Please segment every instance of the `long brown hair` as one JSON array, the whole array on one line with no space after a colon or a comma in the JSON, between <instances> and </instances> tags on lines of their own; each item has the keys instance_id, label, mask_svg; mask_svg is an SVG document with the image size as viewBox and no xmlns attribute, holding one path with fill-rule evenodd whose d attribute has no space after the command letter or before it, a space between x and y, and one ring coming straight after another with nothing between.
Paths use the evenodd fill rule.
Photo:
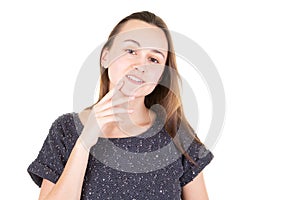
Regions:
<instances>
[{"instance_id":1,"label":"long brown hair","mask_svg":"<svg viewBox=\"0 0 300 200\"><path fill-rule=\"evenodd\" d=\"M184 114L183 109L182 103L179 90L179 80L182 85L182 81L179 74L177 69L176 58L174 51L174 48L170 33L167 26L163 20L159 17L152 13L147 11L143 11L141 12L137 12L130 15L121 20L114 28L111 32L107 41L104 45L101 52L100 57L100 73L101 71L100 88L99 97L96 103L84 109L90 109L96 104L108 93L110 80L109 80L107 68L101 67L101 59L103 51L105 48L109 49L112 45L114 36L118 34L125 23L130 20L140 20L157 27L163 30L168 42L168 53L166 61L166 66L162 74L162 77L153 91L145 97L144 105L149 109L152 105L157 104L163 106L166 112L166 122L164 127L168 133L173 139L175 145L181 152L185 156L194 164L198 166L196 162L186 153L179 138L175 137L177 132L179 123L185 123L187 130L187 134L200 144L203 144L194 132L193 128L190 125Z\"/></svg>"}]
</instances>

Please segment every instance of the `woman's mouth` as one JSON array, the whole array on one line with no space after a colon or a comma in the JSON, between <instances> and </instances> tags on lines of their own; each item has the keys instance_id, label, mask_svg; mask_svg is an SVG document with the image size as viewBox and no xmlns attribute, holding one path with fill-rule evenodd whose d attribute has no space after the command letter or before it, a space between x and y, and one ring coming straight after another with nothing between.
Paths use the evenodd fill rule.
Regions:
<instances>
[{"instance_id":1,"label":"woman's mouth","mask_svg":"<svg viewBox=\"0 0 300 200\"><path fill-rule=\"evenodd\" d=\"M126 75L126 78L131 82L137 85L144 84L142 83L146 82L137 77L133 75Z\"/></svg>"}]
</instances>

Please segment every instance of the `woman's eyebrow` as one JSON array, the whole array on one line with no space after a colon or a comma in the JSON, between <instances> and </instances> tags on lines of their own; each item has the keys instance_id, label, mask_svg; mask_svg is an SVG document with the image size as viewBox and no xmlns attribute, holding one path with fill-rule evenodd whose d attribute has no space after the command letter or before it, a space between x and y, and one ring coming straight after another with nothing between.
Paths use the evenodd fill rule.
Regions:
<instances>
[{"instance_id":1,"label":"woman's eyebrow","mask_svg":"<svg viewBox=\"0 0 300 200\"><path fill-rule=\"evenodd\" d=\"M130 42L134 43L138 46L140 47L141 46L139 42L136 41L131 39L127 39L122 42ZM151 49L152 52L156 53L161 54L163 58L165 58L164 54L158 50L155 49Z\"/></svg>"},{"instance_id":2,"label":"woman's eyebrow","mask_svg":"<svg viewBox=\"0 0 300 200\"><path fill-rule=\"evenodd\" d=\"M134 43L138 46L140 47L140 43L134 40L130 39L127 39L122 42L130 42Z\"/></svg>"},{"instance_id":3,"label":"woman's eyebrow","mask_svg":"<svg viewBox=\"0 0 300 200\"><path fill-rule=\"evenodd\" d=\"M155 49L150 50L155 53L161 54L163 58L165 58L164 54L161 52Z\"/></svg>"}]
</instances>

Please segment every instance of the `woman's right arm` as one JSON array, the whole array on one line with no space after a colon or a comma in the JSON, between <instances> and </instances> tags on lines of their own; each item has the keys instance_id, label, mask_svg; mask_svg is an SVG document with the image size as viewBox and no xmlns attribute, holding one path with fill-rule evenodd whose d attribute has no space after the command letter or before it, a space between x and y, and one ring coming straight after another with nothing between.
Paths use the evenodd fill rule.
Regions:
<instances>
[{"instance_id":1,"label":"woman's right arm","mask_svg":"<svg viewBox=\"0 0 300 200\"><path fill-rule=\"evenodd\" d=\"M64 199L80 199L83 180L87 165L89 155L89 151L82 143L80 137L75 144L68 160L66 164L63 172L56 184L51 182L46 179L43 179L39 197L39 200Z\"/></svg>"},{"instance_id":2,"label":"woman's right arm","mask_svg":"<svg viewBox=\"0 0 300 200\"><path fill-rule=\"evenodd\" d=\"M118 106L134 99L129 97L122 96L112 103L112 97L116 95L116 91L120 90L123 85L123 81L114 88L107 93L92 109L81 133L76 142L71 152L67 162L61 175L58 180L55 184L46 179L43 180L39 197L39 200L53 200L62 199L75 200L79 200L81 196L83 181L88 161L90 151L91 147L95 145L101 133L102 128L108 123L115 122L121 120L115 115L122 113L132 113L132 110L125 109Z\"/></svg>"}]
</instances>

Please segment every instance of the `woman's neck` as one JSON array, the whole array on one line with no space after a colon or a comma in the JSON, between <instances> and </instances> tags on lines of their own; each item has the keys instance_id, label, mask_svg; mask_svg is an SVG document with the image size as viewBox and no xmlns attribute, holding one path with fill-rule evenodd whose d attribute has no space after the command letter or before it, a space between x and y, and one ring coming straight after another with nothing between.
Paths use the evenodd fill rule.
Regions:
<instances>
[{"instance_id":1,"label":"woman's neck","mask_svg":"<svg viewBox=\"0 0 300 200\"><path fill-rule=\"evenodd\" d=\"M133 100L128 102L128 104L124 107L127 109L133 110L133 112L125 115L121 115L120 117L125 121L129 119L130 120L135 124L138 125L142 125L150 122L150 112L148 108L147 109L144 103L144 97L137 97Z\"/></svg>"}]
</instances>

